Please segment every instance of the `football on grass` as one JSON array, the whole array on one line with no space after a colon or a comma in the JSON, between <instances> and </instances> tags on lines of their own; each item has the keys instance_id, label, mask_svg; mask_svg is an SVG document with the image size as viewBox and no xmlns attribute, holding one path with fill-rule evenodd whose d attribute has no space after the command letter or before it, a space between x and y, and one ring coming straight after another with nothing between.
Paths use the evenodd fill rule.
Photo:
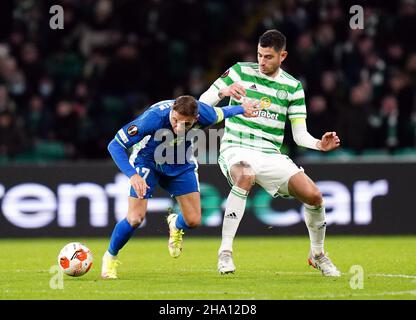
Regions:
<instances>
[{"instance_id":1,"label":"football on grass","mask_svg":"<svg viewBox=\"0 0 416 320\"><path fill-rule=\"evenodd\" d=\"M93 257L91 252L85 245L78 242L71 242L64 246L60 252L58 256L58 264L65 274L75 277L81 276L87 273L90 269L93 261Z\"/></svg>"}]
</instances>

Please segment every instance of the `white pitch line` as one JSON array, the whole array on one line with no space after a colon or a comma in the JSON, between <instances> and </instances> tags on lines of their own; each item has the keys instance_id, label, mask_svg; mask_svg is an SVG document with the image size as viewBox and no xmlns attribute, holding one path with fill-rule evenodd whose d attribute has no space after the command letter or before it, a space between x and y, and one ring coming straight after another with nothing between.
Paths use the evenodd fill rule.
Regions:
<instances>
[{"instance_id":1,"label":"white pitch line","mask_svg":"<svg viewBox=\"0 0 416 320\"><path fill-rule=\"evenodd\" d=\"M165 295L188 294L205 294L220 295L224 294L231 295L229 294L240 295L254 295L258 293L254 292L248 292L240 291L236 292L218 291L207 291L185 290L181 291L180 289L176 291L156 291L150 292L151 295L158 294ZM60 293L64 293L66 289L58 290L51 289L49 290L43 289L41 290L27 290L28 292L45 293L55 292ZM111 293L118 294L137 294L139 291L127 290L111 290ZM25 290L14 290L7 289L1 291L4 293L21 293ZM91 293L108 295L108 292L95 290L89 291L87 292Z\"/></svg>"},{"instance_id":2,"label":"white pitch line","mask_svg":"<svg viewBox=\"0 0 416 320\"><path fill-rule=\"evenodd\" d=\"M238 291L238 292L218 291L154 291L156 292L152 292L152 294L156 294L154 293L161 294L227 294L248 295L258 294L256 293L258 292L244 292Z\"/></svg>"},{"instance_id":3,"label":"white pitch line","mask_svg":"<svg viewBox=\"0 0 416 320\"><path fill-rule=\"evenodd\" d=\"M318 295L296 296L296 298L303 299L307 299L328 298L335 298L352 297L369 296L373 296L402 295L416 295L416 290L409 290L407 291L402 291L373 293L361 293L353 294L355 293L349 294L340 294Z\"/></svg>"},{"instance_id":4,"label":"white pitch line","mask_svg":"<svg viewBox=\"0 0 416 320\"><path fill-rule=\"evenodd\" d=\"M268 270L264 273L272 273L276 275L292 275L296 276L311 275L320 275L319 271L313 270L309 272L301 272L279 271ZM377 273L373 274L367 274L367 276L379 277L396 278L401 278L416 279L416 275L398 274L388 274ZM48 273L49 270L17 269L13 272L20 273ZM257 274L262 273L261 271L251 271L245 270L244 273L249 273L254 272ZM210 272L215 270L209 269L198 269L198 271ZM193 272L197 270L187 270L181 269L181 272ZM0 273L10 273L10 270L3 270L5 271L0 270ZM343 272L345 273L340 273L345 276L350 275L350 273ZM235 275L234 276L238 276L238 273ZM160 270L155 270L158 271Z\"/></svg>"},{"instance_id":5,"label":"white pitch line","mask_svg":"<svg viewBox=\"0 0 416 320\"><path fill-rule=\"evenodd\" d=\"M416 275L412 275L398 274L369 274L369 276L384 277L402 278L405 278L416 279Z\"/></svg>"},{"instance_id":6,"label":"white pitch line","mask_svg":"<svg viewBox=\"0 0 416 320\"><path fill-rule=\"evenodd\" d=\"M416 275L396 274L380 274L376 273L378 274L367 274L367 276L378 277L397 278L401 278L416 279ZM315 273L311 272L275 272L276 275L299 275L297 276L306 275L310 275ZM343 272L345 273L340 273L344 276L352 275L353 274ZM315 272L316 275L319 275L319 273Z\"/></svg>"}]
</instances>

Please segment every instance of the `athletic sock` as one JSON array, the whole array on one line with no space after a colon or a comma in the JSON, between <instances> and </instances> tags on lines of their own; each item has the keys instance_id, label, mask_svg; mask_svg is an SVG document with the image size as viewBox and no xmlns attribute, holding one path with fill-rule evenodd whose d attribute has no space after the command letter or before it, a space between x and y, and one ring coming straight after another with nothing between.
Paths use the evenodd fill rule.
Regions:
<instances>
[{"instance_id":1,"label":"athletic sock","mask_svg":"<svg viewBox=\"0 0 416 320\"><path fill-rule=\"evenodd\" d=\"M183 217L182 213L179 213L176 220L175 226L177 229L186 230L190 229L190 228L186 223Z\"/></svg>"},{"instance_id":2,"label":"athletic sock","mask_svg":"<svg viewBox=\"0 0 416 320\"><path fill-rule=\"evenodd\" d=\"M311 243L311 250L313 255L318 255L324 252L324 242L326 230L325 209L324 205L318 206L311 206L304 203L305 211L305 222L308 229L310 239Z\"/></svg>"},{"instance_id":3,"label":"athletic sock","mask_svg":"<svg viewBox=\"0 0 416 320\"><path fill-rule=\"evenodd\" d=\"M235 237L239 224L244 214L246 203L247 196L249 192L243 189L236 186L233 186L231 190L227 199L226 205L226 209L224 215L222 233L222 240L219 252L226 250L232 251L234 237Z\"/></svg>"},{"instance_id":4,"label":"athletic sock","mask_svg":"<svg viewBox=\"0 0 416 320\"><path fill-rule=\"evenodd\" d=\"M129 223L126 218L117 223L115 227L111 236L110 244L108 250L109 253L113 256L117 256L118 253L121 248L126 244L133 234L136 228L132 227Z\"/></svg>"},{"instance_id":5,"label":"athletic sock","mask_svg":"<svg viewBox=\"0 0 416 320\"><path fill-rule=\"evenodd\" d=\"M108 250L104 253L105 256L113 260L116 260L117 258L117 256L116 255L112 255Z\"/></svg>"}]
</instances>

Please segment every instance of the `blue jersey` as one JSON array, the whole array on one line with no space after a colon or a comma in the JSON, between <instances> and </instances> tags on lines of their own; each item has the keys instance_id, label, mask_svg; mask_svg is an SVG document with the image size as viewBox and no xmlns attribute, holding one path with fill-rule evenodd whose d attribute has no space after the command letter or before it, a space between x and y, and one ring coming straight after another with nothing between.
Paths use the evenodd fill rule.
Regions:
<instances>
[{"instance_id":1,"label":"blue jersey","mask_svg":"<svg viewBox=\"0 0 416 320\"><path fill-rule=\"evenodd\" d=\"M192 142L183 135L176 136L173 131L170 121L170 114L175 100L165 100L157 103L148 108L145 112L119 130L116 135L114 140L125 150L130 148L139 143L140 143L140 149L134 162L135 166L144 161L153 162L158 171L167 176L175 176L185 171L196 167L196 163L191 158L181 157L182 161L178 161L178 151L190 150ZM211 107L197 100L198 110L198 118L192 128L203 128L214 124L220 122L225 118L244 113L243 107L239 106L229 106L222 108ZM129 177L137 172L128 164L128 158L123 156L122 158L116 156L114 149L109 147L110 152L119 168ZM166 144L162 146L160 145L166 140L162 139L164 130L168 132L174 137L171 144L171 148L166 148ZM162 161L159 157L155 157L155 154L160 154L158 148L167 152L165 159L173 159L175 160L167 163ZM194 152L187 152L188 155Z\"/></svg>"}]
</instances>

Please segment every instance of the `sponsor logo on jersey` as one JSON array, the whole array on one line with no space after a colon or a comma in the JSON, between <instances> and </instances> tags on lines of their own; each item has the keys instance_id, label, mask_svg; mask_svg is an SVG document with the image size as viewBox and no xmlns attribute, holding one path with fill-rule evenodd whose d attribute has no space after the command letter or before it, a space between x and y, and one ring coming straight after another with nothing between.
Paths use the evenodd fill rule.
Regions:
<instances>
[{"instance_id":1,"label":"sponsor logo on jersey","mask_svg":"<svg viewBox=\"0 0 416 320\"><path fill-rule=\"evenodd\" d=\"M248 89L257 90L257 88L255 84L253 84L253 85L249 87L250 88Z\"/></svg>"},{"instance_id":2,"label":"sponsor logo on jersey","mask_svg":"<svg viewBox=\"0 0 416 320\"><path fill-rule=\"evenodd\" d=\"M265 110L258 110L260 111L256 111L253 113L259 117L275 120L279 119L278 118L278 114L274 113L270 113L269 111Z\"/></svg>"},{"instance_id":3,"label":"sponsor logo on jersey","mask_svg":"<svg viewBox=\"0 0 416 320\"><path fill-rule=\"evenodd\" d=\"M138 132L138 127L135 125L131 125L127 130L128 135L133 136L137 134Z\"/></svg>"},{"instance_id":4,"label":"sponsor logo on jersey","mask_svg":"<svg viewBox=\"0 0 416 320\"><path fill-rule=\"evenodd\" d=\"M283 99L287 99L288 94L287 91L279 89L276 94L277 98L283 100Z\"/></svg>"},{"instance_id":5,"label":"sponsor logo on jersey","mask_svg":"<svg viewBox=\"0 0 416 320\"><path fill-rule=\"evenodd\" d=\"M265 109L270 107L271 106L271 102L270 98L266 97L262 97L260 100L259 107L261 109Z\"/></svg>"}]
</instances>

